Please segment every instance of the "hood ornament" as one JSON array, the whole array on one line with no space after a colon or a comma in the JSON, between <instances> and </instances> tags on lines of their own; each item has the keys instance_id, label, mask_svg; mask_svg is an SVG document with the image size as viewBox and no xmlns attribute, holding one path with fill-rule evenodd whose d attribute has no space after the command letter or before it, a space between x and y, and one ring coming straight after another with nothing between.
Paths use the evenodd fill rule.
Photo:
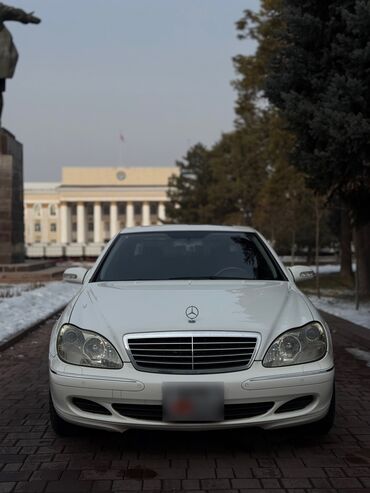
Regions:
<instances>
[{"instance_id":1,"label":"hood ornament","mask_svg":"<svg viewBox=\"0 0 370 493\"><path fill-rule=\"evenodd\" d=\"M192 305L192 306L187 307L185 313L188 319L188 322L191 323L195 323L197 318L199 315L199 309L195 306Z\"/></svg>"}]
</instances>

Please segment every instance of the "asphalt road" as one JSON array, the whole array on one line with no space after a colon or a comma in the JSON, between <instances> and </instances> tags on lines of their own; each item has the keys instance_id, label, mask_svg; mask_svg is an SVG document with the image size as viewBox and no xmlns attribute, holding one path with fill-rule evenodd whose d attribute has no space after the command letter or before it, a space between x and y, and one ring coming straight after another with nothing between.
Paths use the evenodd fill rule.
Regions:
<instances>
[{"instance_id":1,"label":"asphalt road","mask_svg":"<svg viewBox=\"0 0 370 493\"><path fill-rule=\"evenodd\" d=\"M48 389L47 350L49 334L53 320L47 322L13 346L0 353L0 492L106 492L110 491L181 492L259 492L263 490L273 493L335 492L370 492L370 369L365 362L354 358L345 348L355 347L370 352L370 333L332 316L326 316L334 333L337 371L337 420L333 430L325 439L311 436L302 436L295 431L232 431L191 433L147 431L129 431L123 435L92 431L73 439L57 437L50 428L48 416Z\"/></svg>"}]
</instances>

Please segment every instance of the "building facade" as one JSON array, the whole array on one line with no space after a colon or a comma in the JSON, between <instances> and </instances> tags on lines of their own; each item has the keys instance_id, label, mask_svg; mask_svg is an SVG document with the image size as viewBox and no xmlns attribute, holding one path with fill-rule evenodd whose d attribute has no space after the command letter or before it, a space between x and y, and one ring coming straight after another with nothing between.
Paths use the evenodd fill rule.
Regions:
<instances>
[{"instance_id":1,"label":"building facade","mask_svg":"<svg viewBox=\"0 0 370 493\"><path fill-rule=\"evenodd\" d=\"M169 176L178 172L176 168L169 167L155 168L74 168L63 168L61 183L26 183L24 192L25 208L25 238L28 256L32 257L75 256L95 256L100 253L102 246L120 230L126 227L141 225L161 224L166 218L167 187Z\"/></svg>"}]
</instances>

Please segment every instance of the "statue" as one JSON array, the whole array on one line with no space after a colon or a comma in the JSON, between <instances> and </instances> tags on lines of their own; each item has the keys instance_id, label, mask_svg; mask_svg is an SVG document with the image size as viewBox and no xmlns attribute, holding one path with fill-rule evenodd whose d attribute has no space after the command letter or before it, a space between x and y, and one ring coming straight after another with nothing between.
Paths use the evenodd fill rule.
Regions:
<instances>
[{"instance_id":1,"label":"statue","mask_svg":"<svg viewBox=\"0 0 370 493\"><path fill-rule=\"evenodd\" d=\"M33 12L28 13L20 9L8 6L0 2L0 129L1 127L1 118L3 107L3 92L5 92L6 86L6 79L13 78L18 59L18 52L13 42L12 36L3 23L7 21L16 21L25 24L31 23L34 24L38 24L42 21L37 17L33 15Z\"/></svg>"}]
</instances>

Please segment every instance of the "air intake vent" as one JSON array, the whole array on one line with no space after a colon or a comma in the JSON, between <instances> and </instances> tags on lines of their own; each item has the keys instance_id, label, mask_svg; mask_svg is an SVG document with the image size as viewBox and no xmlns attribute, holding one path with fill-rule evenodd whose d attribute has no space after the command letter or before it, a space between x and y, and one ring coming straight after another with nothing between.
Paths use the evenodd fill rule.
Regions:
<instances>
[{"instance_id":1,"label":"air intake vent","mask_svg":"<svg viewBox=\"0 0 370 493\"><path fill-rule=\"evenodd\" d=\"M278 408L278 409L274 412L279 414L281 413L297 411L303 409L313 402L313 396L309 395L310 396L305 396L297 398L294 399L287 402Z\"/></svg>"},{"instance_id":2,"label":"air intake vent","mask_svg":"<svg viewBox=\"0 0 370 493\"><path fill-rule=\"evenodd\" d=\"M85 412L96 414L107 415L111 415L111 413L108 409L101 405L95 402L88 400L80 398L73 398L73 404L81 410Z\"/></svg>"},{"instance_id":3,"label":"air intake vent","mask_svg":"<svg viewBox=\"0 0 370 493\"><path fill-rule=\"evenodd\" d=\"M251 364L255 355L259 340L259 335L255 333L231 332L203 332L182 332L139 334L124 336L125 346L136 369L149 372L186 374L197 373L217 373L241 370L248 368Z\"/></svg>"}]
</instances>

